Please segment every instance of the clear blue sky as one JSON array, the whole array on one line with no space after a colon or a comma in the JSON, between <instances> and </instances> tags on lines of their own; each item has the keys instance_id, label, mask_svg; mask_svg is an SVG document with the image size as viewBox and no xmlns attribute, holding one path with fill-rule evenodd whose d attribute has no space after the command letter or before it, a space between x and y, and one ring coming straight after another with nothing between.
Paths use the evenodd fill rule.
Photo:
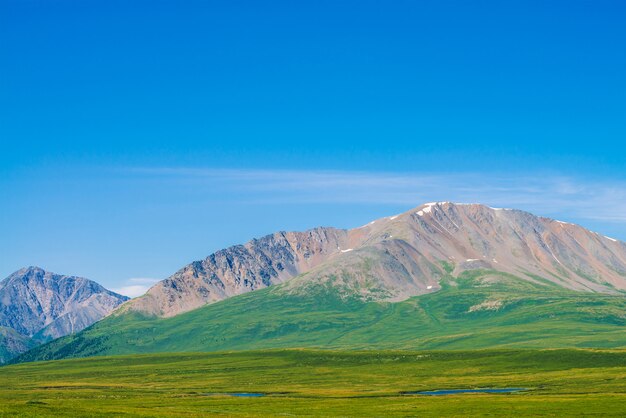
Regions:
<instances>
[{"instance_id":1,"label":"clear blue sky","mask_svg":"<svg viewBox=\"0 0 626 418\"><path fill-rule=\"evenodd\" d=\"M626 239L626 7L625 1L318 1L311 2L215 1L64 1L0 0L0 277L26 265L38 265L60 273L83 275L115 288L140 283L130 278L163 278L194 259L202 258L216 249L276 230L309 228L318 225L350 227L433 200L479 201L494 205L516 207L578 223L617 238Z\"/></svg>"}]
</instances>

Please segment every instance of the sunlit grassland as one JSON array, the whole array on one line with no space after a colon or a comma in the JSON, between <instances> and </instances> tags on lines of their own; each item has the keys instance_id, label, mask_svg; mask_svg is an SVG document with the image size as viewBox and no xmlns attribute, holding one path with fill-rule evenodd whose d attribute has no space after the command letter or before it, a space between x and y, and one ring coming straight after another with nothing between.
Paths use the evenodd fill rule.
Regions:
<instances>
[{"instance_id":1,"label":"sunlit grassland","mask_svg":"<svg viewBox=\"0 0 626 418\"><path fill-rule=\"evenodd\" d=\"M185 353L103 357L19 364L0 368L0 415L110 416L130 416L273 415L401 416L414 415L442 416L483 414L529 416L541 415L564 416L580 415L623 416L626 411L626 350L491 350L469 351L356 351L269 350L221 353ZM406 391L488 387L524 387L526 392L507 394L456 395L439 397L401 395ZM235 392L255 392L267 395L259 398L239 398L226 395Z\"/></svg>"}]
</instances>

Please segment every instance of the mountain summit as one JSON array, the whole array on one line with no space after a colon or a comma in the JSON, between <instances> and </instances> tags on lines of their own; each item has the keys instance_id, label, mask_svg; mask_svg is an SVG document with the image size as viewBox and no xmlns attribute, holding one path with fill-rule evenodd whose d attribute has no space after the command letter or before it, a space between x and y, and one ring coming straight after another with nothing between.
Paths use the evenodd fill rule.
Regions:
<instances>
[{"instance_id":1,"label":"mountain summit","mask_svg":"<svg viewBox=\"0 0 626 418\"><path fill-rule=\"evenodd\" d=\"M316 228L305 232L279 232L216 252L205 259L191 263L150 289L146 295L128 303L124 309L165 317L169 317L233 296L288 281L297 276L288 286L294 289L319 284L338 286L352 293L357 292L362 299L399 301L418 295L438 291L443 276L479 269L489 269L511 274L531 282L548 282L560 287L580 291L613 294L626 290L626 244L587 230L580 226L533 215L519 210L493 208L480 204L456 204L445 201L425 204L401 214L376 220L355 229Z\"/></svg>"}]
</instances>

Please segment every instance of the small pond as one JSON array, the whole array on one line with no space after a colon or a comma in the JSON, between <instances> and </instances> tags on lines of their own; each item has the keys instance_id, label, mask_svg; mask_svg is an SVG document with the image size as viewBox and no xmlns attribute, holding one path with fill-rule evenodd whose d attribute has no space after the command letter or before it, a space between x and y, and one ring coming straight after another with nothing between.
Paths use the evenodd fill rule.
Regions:
<instances>
[{"instance_id":1,"label":"small pond","mask_svg":"<svg viewBox=\"0 0 626 418\"><path fill-rule=\"evenodd\" d=\"M527 390L524 388L485 388L481 389L449 389L445 390L423 391L406 392L402 392L403 395L427 395L432 396L451 395L455 394L476 393L509 393L522 391Z\"/></svg>"},{"instance_id":2,"label":"small pond","mask_svg":"<svg viewBox=\"0 0 626 418\"><path fill-rule=\"evenodd\" d=\"M262 393L240 392L242 393L205 393L202 395L207 396L224 396L243 397L254 397L252 398L267 396L265 395L267 394L263 393Z\"/></svg>"}]
</instances>

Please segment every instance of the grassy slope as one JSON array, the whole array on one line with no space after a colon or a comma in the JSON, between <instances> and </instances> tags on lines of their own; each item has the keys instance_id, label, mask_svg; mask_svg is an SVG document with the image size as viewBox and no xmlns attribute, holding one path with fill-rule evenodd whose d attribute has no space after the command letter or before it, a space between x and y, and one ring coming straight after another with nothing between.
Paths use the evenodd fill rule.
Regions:
<instances>
[{"instance_id":1,"label":"grassy slope","mask_svg":"<svg viewBox=\"0 0 626 418\"><path fill-rule=\"evenodd\" d=\"M483 280L496 274L488 271L474 271L449 281L441 291L414 298L401 303L364 303L354 300L341 300L335 288L308 290L305 295L289 293L279 286L239 296L169 319L144 318L135 313L109 317L81 333L54 341L38 348L19 358L23 361L118 354L189 351L241 350L288 347L428 349L469 349L494 347L548 348L563 347L626 347L626 297L565 291L554 287L535 284L498 273L500 279L493 284ZM503 302L499 309L468 312L470 308L487 300Z\"/></svg>"},{"instance_id":2,"label":"grassy slope","mask_svg":"<svg viewBox=\"0 0 626 418\"><path fill-rule=\"evenodd\" d=\"M232 416L287 415L400 416L468 416L472 415L517 416L622 416L626 408L626 351L568 350L503 350L435 352L380 351L352 352L295 350L218 353L155 354L138 356L103 357L22 364L0 368L0 416L26 415L31 416L198 416L215 415ZM442 397L402 396L403 391L463 388L474 387L524 387L528 392L512 394L455 395ZM262 398L238 398L216 394L259 391L270 395Z\"/></svg>"}]
</instances>

